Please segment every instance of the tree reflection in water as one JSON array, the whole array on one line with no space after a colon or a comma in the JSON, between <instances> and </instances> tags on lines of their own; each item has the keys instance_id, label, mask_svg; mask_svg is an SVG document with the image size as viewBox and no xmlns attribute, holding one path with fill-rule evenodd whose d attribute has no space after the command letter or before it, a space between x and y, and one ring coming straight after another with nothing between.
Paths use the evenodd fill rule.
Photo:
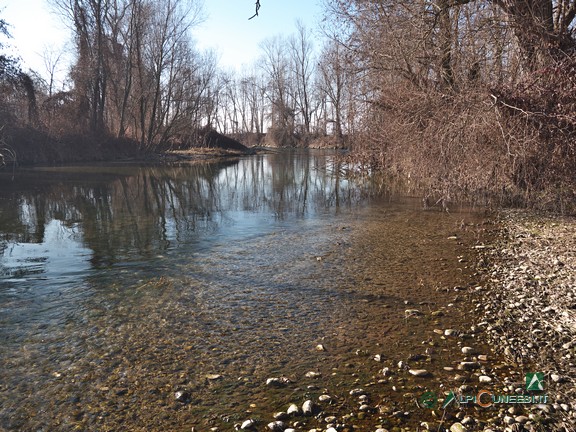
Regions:
<instances>
[{"instance_id":1,"label":"tree reflection in water","mask_svg":"<svg viewBox=\"0 0 576 432\"><path fill-rule=\"evenodd\" d=\"M215 234L235 236L234 229L249 229L276 221L305 218L324 213L337 212L342 205L349 206L359 201L359 192L338 176L339 170L330 170L330 161L325 155L301 152L282 152L241 159L171 166L119 168L103 167L89 167L36 170L21 173L9 187L0 189L2 249L11 243L44 243L45 229L54 219L69 229L77 230L84 246L92 251L91 263L96 268L106 267L120 261L148 260L183 243L198 243L202 248L207 246Z\"/></svg>"}]
</instances>

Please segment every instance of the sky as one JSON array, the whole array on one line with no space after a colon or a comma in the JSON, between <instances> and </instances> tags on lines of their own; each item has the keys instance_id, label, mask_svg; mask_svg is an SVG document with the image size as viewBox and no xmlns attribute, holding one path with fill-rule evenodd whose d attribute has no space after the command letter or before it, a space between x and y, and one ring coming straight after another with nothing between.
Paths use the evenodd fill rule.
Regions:
<instances>
[{"instance_id":1,"label":"sky","mask_svg":"<svg viewBox=\"0 0 576 432\"><path fill-rule=\"evenodd\" d=\"M296 20L301 20L309 29L314 29L322 14L321 0L260 0L261 6L258 17L248 20L255 12L255 0L204 0L205 21L197 26L192 33L199 49L216 49L222 67L240 69L245 65L252 65L261 56L260 43L265 39L282 34L288 35L294 33ZM52 12L47 0L0 0L0 17L11 25L10 30L13 38L7 41L19 54L23 61L23 69L32 69L46 77L47 71L43 53L52 51L54 56L61 52L70 52L70 30L62 17ZM65 56L70 62L71 55Z\"/></svg>"}]
</instances>

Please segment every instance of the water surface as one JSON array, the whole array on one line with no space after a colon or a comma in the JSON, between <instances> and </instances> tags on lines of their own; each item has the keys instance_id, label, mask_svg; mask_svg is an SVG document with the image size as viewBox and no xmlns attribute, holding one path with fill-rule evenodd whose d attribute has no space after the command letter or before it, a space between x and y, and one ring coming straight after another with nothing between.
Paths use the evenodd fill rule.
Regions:
<instances>
[{"instance_id":1,"label":"water surface","mask_svg":"<svg viewBox=\"0 0 576 432\"><path fill-rule=\"evenodd\" d=\"M461 284L466 265L460 257L466 247L447 237L468 235L461 228L479 220L476 214L457 209L450 214L422 211L417 200L377 196L370 184L345 180L327 153L287 152L233 160L160 167L114 166L39 168L18 172L14 180L2 173L0 195L0 430L185 430L218 427L226 431L249 416L270 421L269 415L326 388L345 392L372 374L358 353L394 355L409 351L430 326L429 322L407 323L403 315L408 303L433 311L443 300L443 288ZM266 387L267 377L288 376L295 384L287 390ZM322 373L322 380L311 382L303 377L308 370ZM186 401L175 400L176 391L186 391Z\"/></svg>"}]
</instances>

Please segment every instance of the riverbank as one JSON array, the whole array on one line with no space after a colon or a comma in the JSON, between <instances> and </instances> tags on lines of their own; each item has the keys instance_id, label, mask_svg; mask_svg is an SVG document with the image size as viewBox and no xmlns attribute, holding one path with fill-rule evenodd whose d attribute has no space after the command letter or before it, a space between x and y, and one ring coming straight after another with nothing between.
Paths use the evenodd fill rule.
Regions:
<instances>
[{"instance_id":1,"label":"riverbank","mask_svg":"<svg viewBox=\"0 0 576 432\"><path fill-rule=\"evenodd\" d=\"M171 149L166 145L147 148L134 139L116 137L111 135L77 134L72 133L56 135L52 135L45 130L28 127L16 127L11 125L0 128L0 168L7 167L42 165L62 165L78 163L123 163L127 162L152 163L174 162L184 160L203 160L212 158L231 157L254 154L254 150L233 139L208 128L199 131L194 147L190 143L175 145Z\"/></svg>"},{"instance_id":2,"label":"riverbank","mask_svg":"<svg viewBox=\"0 0 576 432\"><path fill-rule=\"evenodd\" d=\"M575 364L576 350L576 219L567 217L534 214L518 211L502 211L500 215L501 232L496 247L484 254L487 264L486 283L491 289L482 292L476 303L476 309L483 312L486 338L496 347L507 363L523 370L544 373L544 391L549 397L551 403L542 410L550 422L545 430L574 430L576 423L576 368Z\"/></svg>"}]
</instances>

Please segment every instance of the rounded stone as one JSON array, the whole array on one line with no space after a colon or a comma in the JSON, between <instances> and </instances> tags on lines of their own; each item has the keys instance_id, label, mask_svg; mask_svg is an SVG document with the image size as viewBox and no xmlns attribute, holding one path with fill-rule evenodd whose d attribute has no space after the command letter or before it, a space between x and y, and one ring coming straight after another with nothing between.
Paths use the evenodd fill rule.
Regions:
<instances>
[{"instance_id":1,"label":"rounded stone","mask_svg":"<svg viewBox=\"0 0 576 432\"><path fill-rule=\"evenodd\" d=\"M287 420L290 416L288 413L284 412L278 412L274 414L273 417L276 420Z\"/></svg>"},{"instance_id":2,"label":"rounded stone","mask_svg":"<svg viewBox=\"0 0 576 432\"><path fill-rule=\"evenodd\" d=\"M466 432L468 431L466 427L460 423L458 422L453 424L452 424L450 428L450 432Z\"/></svg>"},{"instance_id":3,"label":"rounded stone","mask_svg":"<svg viewBox=\"0 0 576 432\"><path fill-rule=\"evenodd\" d=\"M431 374L428 370L424 369L410 369L408 372L412 375L418 377L427 377L431 375Z\"/></svg>"},{"instance_id":4,"label":"rounded stone","mask_svg":"<svg viewBox=\"0 0 576 432\"><path fill-rule=\"evenodd\" d=\"M270 431L275 432L284 432L287 427L286 426L282 421L276 421L269 423L267 426Z\"/></svg>"},{"instance_id":5,"label":"rounded stone","mask_svg":"<svg viewBox=\"0 0 576 432\"><path fill-rule=\"evenodd\" d=\"M300 413L300 408L295 404L291 404L288 408L286 412L289 415L299 415Z\"/></svg>"},{"instance_id":6,"label":"rounded stone","mask_svg":"<svg viewBox=\"0 0 576 432\"><path fill-rule=\"evenodd\" d=\"M304 402L302 406L302 413L307 416L313 415L314 412L316 408L316 406L313 402L312 400L308 400Z\"/></svg>"},{"instance_id":7,"label":"rounded stone","mask_svg":"<svg viewBox=\"0 0 576 432\"><path fill-rule=\"evenodd\" d=\"M252 419L248 419L243 422L240 427L241 430L247 430L252 428L255 427L256 423L256 421Z\"/></svg>"},{"instance_id":8,"label":"rounded stone","mask_svg":"<svg viewBox=\"0 0 576 432\"><path fill-rule=\"evenodd\" d=\"M184 403L190 400L190 396L191 396L189 392L184 390L182 391L177 391L174 396L176 401L183 403Z\"/></svg>"}]
</instances>

